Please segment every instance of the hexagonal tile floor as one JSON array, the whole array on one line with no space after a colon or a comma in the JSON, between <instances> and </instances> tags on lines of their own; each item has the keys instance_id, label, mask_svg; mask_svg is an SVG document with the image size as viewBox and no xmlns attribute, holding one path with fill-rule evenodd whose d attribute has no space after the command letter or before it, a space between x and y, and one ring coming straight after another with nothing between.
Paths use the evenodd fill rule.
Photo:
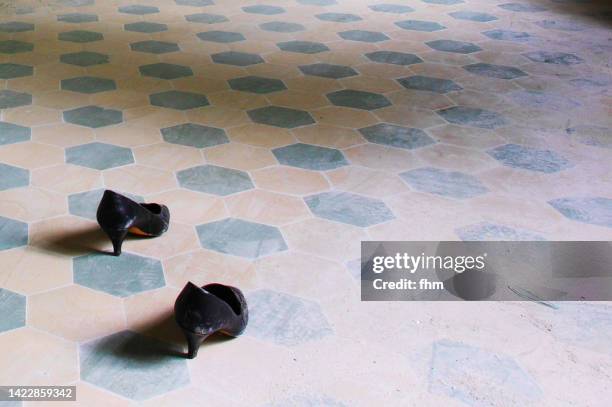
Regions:
<instances>
[{"instance_id":1,"label":"hexagonal tile floor","mask_svg":"<svg viewBox=\"0 0 612 407\"><path fill-rule=\"evenodd\" d=\"M380 32L373 31L355 30L350 30L346 31L340 32L337 34L343 39L353 41L357 41L370 43L374 43L389 40L390 38L386 35Z\"/></svg>"},{"instance_id":2,"label":"hexagonal tile floor","mask_svg":"<svg viewBox=\"0 0 612 407\"><path fill-rule=\"evenodd\" d=\"M69 123L92 128L98 128L121 123L123 120L123 115L121 111L112 109L108 109L98 106L86 106L62 112L63 114L64 120Z\"/></svg>"},{"instance_id":3,"label":"hexagonal tile floor","mask_svg":"<svg viewBox=\"0 0 612 407\"><path fill-rule=\"evenodd\" d=\"M205 24L214 24L221 23L229 21L228 18L222 15L213 14L205 13L198 13L196 14L186 15L185 18L188 22L191 22Z\"/></svg>"},{"instance_id":4,"label":"hexagonal tile floor","mask_svg":"<svg viewBox=\"0 0 612 407\"><path fill-rule=\"evenodd\" d=\"M276 106L268 106L257 109L251 110L247 112L252 121L262 124L284 128L293 128L308 125L316 123L315 122L311 115L305 111Z\"/></svg>"},{"instance_id":5,"label":"hexagonal tile floor","mask_svg":"<svg viewBox=\"0 0 612 407\"><path fill-rule=\"evenodd\" d=\"M273 152L280 164L311 170L328 170L337 168L348 164L342 152L336 149L300 143L274 149Z\"/></svg>"},{"instance_id":6,"label":"hexagonal tile floor","mask_svg":"<svg viewBox=\"0 0 612 407\"><path fill-rule=\"evenodd\" d=\"M438 195L460 199L470 198L487 193L488 189L475 177L471 175L457 171L450 171L442 169L429 167L411 170L400 174L401 178L416 191L425 192Z\"/></svg>"},{"instance_id":7,"label":"hexagonal tile floor","mask_svg":"<svg viewBox=\"0 0 612 407\"><path fill-rule=\"evenodd\" d=\"M205 41L221 43L232 43L241 41L245 41L246 39L241 33L237 32L215 31L209 31L205 32L197 33L197 36L200 40Z\"/></svg>"},{"instance_id":8,"label":"hexagonal tile floor","mask_svg":"<svg viewBox=\"0 0 612 407\"><path fill-rule=\"evenodd\" d=\"M223 64L239 66L246 66L258 64L265 62L259 54L254 54L242 52L234 51L227 51L211 55L212 61L219 64Z\"/></svg>"},{"instance_id":9,"label":"hexagonal tile floor","mask_svg":"<svg viewBox=\"0 0 612 407\"><path fill-rule=\"evenodd\" d=\"M105 64L109 62L109 57L108 55L95 52L85 51L78 52L60 55L60 61L67 64L85 67L93 66L94 65Z\"/></svg>"},{"instance_id":10,"label":"hexagonal tile floor","mask_svg":"<svg viewBox=\"0 0 612 407\"><path fill-rule=\"evenodd\" d=\"M143 76L147 76L161 79L165 79L170 80L194 75L191 68L187 66L165 63L156 63L154 64L144 65L139 68L140 72ZM159 51L161 47L154 47Z\"/></svg>"},{"instance_id":11,"label":"hexagonal tile floor","mask_svg":"<svg viewBox=\"0 0 612 407\"><path fill-rule=\"evenodd\" d=\"M254 188L250 176L246 172L239 170L211 165L203 165L183 170L177 173L178 183L184 188L216 195L224 196Z\"/></svg>"},{"instance_id":12,"label":"hexagonal tile floor","mask_svg":"<svg viewBox=\"0 0 612 407\"><path fill-rule=\"evenodd\" d=\"M247 298L250 305L250 323L247 331L248 335L262 340L271 341L276 344L286 346L293 346L321 339L334 333L330 325L317 303L291 295L270 290L264 289L251 293Z\"/></svg>"},{"instance_id":13,"label":"hexagonal tile floor","mask_svg":"<svg viewBox=\"0 0 612 407\"><path fill-rule=\"evenodd\" d=\"M275 32L288 33L297 32L302 31L306 29L303 25L297 23L293 23L280 21L272 21L268 22L258 25L262 30Z\"/></svg>"},{"instance_id":14,"label":"hexagonal tile floor","mask_svg":"<svg viewBox=\"0 0 612 407\"><path fill-rule=\"evenodd\" d=\"M496 65L484 63L473 64L462 67L469 72L478 75L501 79L513 79L518 78L523 76L527 76L527 74L521 70L515 67Z\"/></svg>"},{"instance_id":15,"label":"hexagonal tile floor","mask_svg":"<svg viewBox=\"0 0 612 407\"><path fill-rule=\"evenodd\" d=\"M26 186L29 184L30 175L28 170L1 163L0 164L0 171L2 171L2 178L0 178L0 191L15 188Z\"/></svg>"},{"instance_id":16,"label":"hexagonal tile floor","mask_svg":"<svg viewBox=\"0 0 612 407\"><path fill-rule=\"evenodd\" d=\"M306 75L318 76L328 78L334 79L338 79L358 75L358 72L352 68L348 66L338 65L323 63L316 63L318 64L303 65L298 68Z\"/></svg>"},{"instance_id":17,"label":"hexagonal tile floor","mask_svg":"<svg viewBox=\"0 0 612 407\"><path fill-rule=\"evenodd\" d=\"M285 9L281 7L277 6L265 5L254 5L242 7L242 10L247 13L258 14L269 15L273 15L285 13Z\"/></svg>"},{"instance_id":18,"label":"hexagonal tile floor","mask_svg":"<svg viewBox=\"0 0 612 407\"><path fill-rule=\"evenodd\" d=\"M161 129L164 141L170 143L199 148L211 147L219 144L230 143L226 133L223 129L191 123L182 124Z\"/></svg>"},{"instance_id":19,"label":"hexagonal tile floor","mask_svg":"<svg viewBox=\"0 0 612 407\"><path fill-rule=\"evenodd\" d=\"M130 31L144 33L154 33L166 31L168 30L168 26L166 24L147 22L143 21L141 22L137 22L125 24L123 28L127 31Z\"/></svg>"},{"instance_id":20,"label":"hexagonal tile floor","mask_svg":"<svg viewBox=\"0 0 612 407\"><path fill-rule=\"evenodd\" d=\"M304 199L306 203L315 216L335 221L362 227L370 226L388 221L396 218L383 201L345 192L325 192L318 194L309 196Z\"/></svg>"},{"instance_id":21,"label":"hexagonal tile floor","mask_svg":"<svg viewBox=\"0 0 612 407\"><path fill-rule=\"evenodd\" d=\"M31 139L31 129L27 127L5 122L0 122L0 145L16 143L27 141Z\"/></svg>"},{"instance_id":22,"label":"hexagonal tile floor","mask_svg":"<svg viewBox=\"0 0 612 407\"><path fill-rule=\"evenodd\" d=\"M11 40L7 40L5 41L0 41L0 53L7 54L14 54L33 51L34 47L33 43Z\"/></svg>"},{"instance_id":23,"label":"hexagonal tile floor","mask_svg":"<svg viewBox=\"0 0 612 407\"><path fill-rule=\"evenodd\" d=\"M159 260L123 252L119 257L111 256L105 253L93 253L73 258L74 283L118 297L126 297L143 292L160 288L165 286L165 281L162 266Z\"/></svg>"},{"instance_id":24,"label":"hexagonal tile floor","mask_svg":"<svg viewBox=\"0 0 612 407\"><path fill-rule=\"evenodd\" d=\"M337 106L349 107L357 109L370 110L379 109L385 107L390 106L391 102L383 95L375 93L357 90L346 89L330 93L327 96L331 103Z\"/></svg>"},{"instance_id":25,"label":"hexagonal tile floor","mask_svg":"<svg viewBox=\"0 0 612 407\"><path fill-rule=\"evenodd\" d=\"M542 236L527 230L518 229L499 224L495 224L488 222L481 222L476 224L463 227L456 229L457 234L463 241L494 241L498 240L519 241L532 241L545 240Z\"/></svg>"},{"instance_id":26,"label":"hexagonal tile floor","mask_svg":"<svg viewBox=\"0 0 612 407\"><path fill-rule=\"evenodd\" d=\"M503 368L492 373L492 386L496 386L499 381L503 381L504 375L511 375L515 381L515 385L507 391L512 394L508 396L523 403L530 403L541 398L542 391L539 386L528 373L527 374L514 359L502 353L492 353L478 347L474 347L458 341L438 340L433 343L431 350L432 367L431 371L432 375L430 379L432 387L430 391L435 394L448 395L452 394L469 404L477 403L478 397L473 395L468 386L462 385L452 386L448 383L458 383L459 377L471 376L476 372L480 373L488 370L492 363L499 363Z\"/></svg>"},{"instance_id":27,"label":"hexagonal tile floor","mask_svg":"<svg viewBox=\"0 0 612 407\"><path fill-rule=\"evenodd\" d=\"M26 223L13 219L0 216L0 251L23 246L28 243L28 226Z\"/></svg>"},{"instance_id":28,"label":"hexagonal tile floor","mask_svg":"<svg viewBox=\"0 0 612 407\"><path fill-rule=\"evenodd\" d=\"M446 27L438 23L433 21L411 20L405 20L403 21L399 21L394 24L402 29L410 31L415 31L432 32L437 31L444 30Z\"/></svg>"},{"instance_id":29,"label":"hexagonal tile floor","mask_svg":"<svg viewBox=\"0 0 612 407\"><path fill-rule=\"evenodd\" d=\"M200 242L203 248L237 256L249 258L256 258L287 250L287 246L280 232L276 227L232 218L222 220L197 226L196 228Z\"/></svg>"},{"instance_id":30,"label":"hexagonal tile floor","mask_svg":"<svg viewBox=\"0 0 612 407\"><path fill-rule=\"evenodd\" d=\"M22 77L31 76L33 73L33 67L31 66L18 64L8 63L0 64L0 79L12 79Z\"/></svg>"},{"instance_id":31,"label":"hexagonal tile floor","mask_svg":"<svg viewBox=\"0 0 612 407\"><path fill-rule=\"evenodd\" d=\"M486 13L471 11L459 11L455 12L452 12L448 14L455 19L472 21L479 22L488 22L492 21L497 20L496 16Z\"/></svg>"},{"instance_id":32,"label":"hexagonal tile floor","mask_svg":"<svg viewBox=\"0 0 612 407\"><path fill-rule=\"evenodd\" d=\"M400 65L410 65L420 63L424 61L415 54L404 53L395 51L376 51L370 53L364 54L367 58L375 62L382 63Z\"/></svg>"},{"instance_id":33,"label":"hexagonal tile floor","mask_svg":"<svg viewBox=\"0 0 612 407\"><path fill-rule=\"evenodd\" d=\"M99 20L97 15L93 14L83 13L68 13L66 14L61 14L57 16L57 20L61 22L74 23L76 24L81 23L97 22Z\"/></svg>"},{"instance_id":34,"label":"hexagonal tile floor","mask_svg":"<svg viewBox=\"0 0 612 407\"><path fill-rule=\"evenodd\" d=\"M175 43L149 40L145 41L137 42L130 44L130 48L134 51L156 54L162 54L179 51L179 46Z\"/></svg>"},{"instance_id":35,"label":"hexagonal tile floor","mask_svg":"<svg viewBox=\"0 0 612 407\"><path fill-rule=\"evenodd\" d=\"M523 42L528 41L531 37L530 33L525 32L521 32L509 30L497 29L493 29L495 30L490 30L482 32L482 34L491 39L496 40L508 41L517 42Z\"/></svg>"},{"instance_id":36,"label":"hexagonal tile floor","mask_svg":"<svg viewBox=\"0 0 612 407\"><path fill-rule=\"evenodd\" d=\"M354 14L348 13L341 13L330 12L317 14L316 13L315 17L320 20L325 21L343 23L348 23L363 20L360 16Z\"/></svg>"},{"instance_id":37,"label":"hexagonal tile floor","mask_svg":"<svg viewBox=\"0 0 612 407\"><path fill-rule=\"evenodd\" d=\"M2 90L0 93L0 109L7 109L12 108L29 105L32 103L32 95L24 92L17 92L9 90Z\"/></svg>"},{"instance_id":38,"label":"hexagonal tile floor","mask_svg":"<svg viewBox=\"0 0 612 407\"><path fill-rule=\"evenodd\" d=\"M469 42L443 39L444 40L437 40L426 42L425 44L435 50L440 51L452 53L464 54L468 54L480 51L482 51L482 48L475 44Z\"/></svg>"},{"instance_id":39,"label":"hexagonal tile floor","mask_svg":"<svg viewBox=\"0 0 612 407\"><path fill-rule=\"evenodd\" d=\"M69 213L73 215L93 220L96 220L96 216L98 205L104 193L104 189L97 189L94 190L76 193L68 196ZM129 193L121 192L124 195L137 202L142 202L145 200L140 196L134 195Z\"/></svg>"},{"instance_id":40,"label":"hexagonal tile floor","mask_svg":"<svg viewBox=\"0 0 612 407\"><path fill-rule=\"evenodd\" d=\"M231 79L228 82L231 88L235 90L260 94L264 94L281 91L286 89L286 87L282 81L278 79L268 78L256 76L248 76L244 77Z\"/></svg>"},{"instance_id":41,"label":"hexagonal tile floor","mask_svg":"<svg viewBox=\"0 0 612 407\"><path fill-rule=\"evenodd\" d=\"M567 218L580 222L603 226L612 227L612 199L603 197L562 197L564 198L555 199L548 202L549 204Z\"/></svg>"},{"instance_id":42,"label":"hexagonal tile floor","mask_svg":"<svg viewBox=\"0 0 612 407\"><path fill-rule=\"evenodd\" d=\"M360 245L361 241L612 240L612 133L607 2L582 0L493 1L481 0L284 0L267 1L173 0L163 1L31 0L0 2L0 340L0 384L76 384L79 403L85 405L390 405L490 405L600 405L609 378L591 367L612 365L609 349L611 306L556 301L553 308L526 302L465 304L360 302ZM210 339L195 360L184 360L185 343L172 318L174 299L187 280L202 285L216 280L242 288L249 303L251 320L244 337L229 341ZM109 256L110 242L95 222L98 202L107 187L140 202L166 203L171 211L170 230L161 238L127 237L122 257ZM31 354L25 361L3 355Z\"/></svg>"},{"instance_id":43,"label":"hexagonal tile floor","mask_svg":"<svg viewBox=\"0 0 612 407\"><path fill-rule=\"evenodd\" d=\"M546 173L551 173L560 171L571 167L572 165L568 160L551 150L544 150L532 148L514 144L507 144L494 148L488 152L491 156L505 165L510 167Z\"/></svg>"},{"instance_id":44,"label":"hexagonal tile floor","mask_svg":"<svg viewBox=\"0 0 612 407\"><path fill-rule=\"evenodd\" d=\"M369 8L374 11L379 12L399 14L408 13L415 11L415 9L409 6L398 4L386 4L378 4L370 5Z\"/></svg>"},{"instance_id":45,"label":"hexagonal tile floor","mask_svg":"<svg viewBox=\"0 0 612 407\"><path fill-rule=\"evenodd\" d=\"M325 44L316 42L294 40L294 41L281 42L276 45L283 51L298 53L309 54L315 54L327 51L329 51L329 49Z\"/></svg>"},{"instance_id":46,"label":"hexagonal tile floor","mask_svg":"<svg viewBox=\"0 0 612 407\"><path fill-rule=\"evenodd\" d=\"M99 41L103 40L103 36L101 33L89 31L78 30L60 33L58 36L58 40L79 43L87 43L92 42Z\"/></svg>"},{"instance_id":47,"label":"hexagonal tile floor","mask_svg":"<svg viewBox=\"0 0 612 407\"><path fill-rule=\"evenodd\" d=\"M451 123L482 128L491 129L503 126L507 123L506 119L499 113L484 109L462 106L456 106L438 111L437 113L446 120Z\"/></svg>"},{"instance_id":48,"label":"hexagonal tile floor","mask_svg":"<svg viewBox=\"0 0 612 407\"><path fill-rule=\"evenodd\" d=\"M115 167L134 163L132 151L128 148L103 143L95 142L92 143L70 147L66 149L66 162L72 164L78 165L99 170L103 170Z\"/></svg>"},{"instance_id":49,"label":"hexagonal tile floor","mask_svg":"<svg viewBox=\"0 0 612 407\"><path fill-rule=\"evenodd\" d=\"M75 92L90 94L114 90L116 89L116 84L114 80L104 78L90 77L77 77L75 78L65 79L61 81L61 87L63 90L67 90Z\"/></svg>"},{"instance_id":50,"label":"hexagonal tile floor","mask_svg":"<svg viewBox=\"0 0 612 407\"><path fill-rule=\"evenodd\" d=\"M359 129L359 132L370 142L409 150L424 147L436 142L422 130L415 128L409 128L386 123L381 123L365 128Z\"/></svg>"},{"instance_id":51,"label":"hexagonal tile floor","mask_svg":"<svg viewBox=\"0 0 612 407\"><path fill-rule=\"evenodd\" d=\"M206 96L201 94L191 92L177 91L173 90L153 94L149 97L151 105L179 110L187 110L210 105Z\"/></svg>"},{"instance_id":52,"label":"hexagonal tile floor","mask_svg":"<svg viewBox=\"0 0 612 407\"><path fill-rule=\"evenodd\" d=\"M81 375L83 380L111 392L132 400L141 401L187 386L190 382L186 360L168 355L171 345L131 331L123 331L82 344L79 348ZM143 386L144 381L149 384Z\"/></svg>"},{"instance_id":53,"label":"hexagonal tile floor","mask_svg":"<svg viewBox=\"0 0 612 407\"><path fill-rule=\"evenodd\" d=\"M6 22L0 23L0 32L11 33L16 33L30 31L34 30L35 27L34 24L22 22L14 21Z\"/></svg>"},{"instance_id":54,"label":"hexagonal tile floor","mask_svg":"<svg viewBox=\"0 0 612 407\"><path fill-rule=\"evenodd\" d=\"M421 90L439 93L444 93L462 90L463 88L451 80L424 76L419 75L398 79L398 82L407 89Z\"/></svg>"},{"instance_id":55,"label":"hexagonal tile floor","mask_svg":"<svg viewBox=\"0 0 612 407\"><path fill-rule=\"evenodd\" d=\"M521 54L530 60L534 62L550 64L559 65L567 65L565 66L581 64L585 61L578 56L570 53L559 52L541 51L535 51Z\"/></svg>"},{"instance_id":56,"label":"hexagonal tile floor","mask_svg":"<svg viewBox=\"0 0 612 407\"><path fill-rule=\"evenodd\" d=\"M2 312L3 317L0 321L0 333L25 326L26 316L26 297L17 293L1 288L0 289L0 312Z\"/></svg>"}]
</instances>

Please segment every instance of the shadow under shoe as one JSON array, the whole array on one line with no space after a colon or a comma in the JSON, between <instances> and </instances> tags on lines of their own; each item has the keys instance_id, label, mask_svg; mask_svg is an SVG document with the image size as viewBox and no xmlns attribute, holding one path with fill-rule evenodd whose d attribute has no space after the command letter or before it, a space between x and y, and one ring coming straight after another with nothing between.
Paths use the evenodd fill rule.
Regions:
<instances>
[{"instance_id":1,"label":"shadow under shoe","mask_svg":"<svg viewBox=\"0 0 612 407\"><path fill-rule=\"evenodd\" d=\"M176 322L183 331L188 344L188 352L187 357L191 359L197 356L199 347L204 340L211 335L218 332L228 336L234 337L240 335L246 328L248 321L248 307L243 293L237 288L220 284L210 284L200 287L192 283L188 282L177 298L174 309Z\"/></svg>"},{"instance_id":2,"label":"shadow under shoe","mask_svg":"<svg viewBox=\"0 0 612 407\"><path fill-rule=\"evenodd\" d=\"M121 254L121 248L124 240L128 233L143 236L152 237L156 237L161 235L168 230L170 218L170 214L167 206L154 203L145 204L138 203L122 195L107 189L104 193L97 210L97 221L102 229L109 237L113 245L113 253L116 257Z\"/></svg>"}]
</instances>

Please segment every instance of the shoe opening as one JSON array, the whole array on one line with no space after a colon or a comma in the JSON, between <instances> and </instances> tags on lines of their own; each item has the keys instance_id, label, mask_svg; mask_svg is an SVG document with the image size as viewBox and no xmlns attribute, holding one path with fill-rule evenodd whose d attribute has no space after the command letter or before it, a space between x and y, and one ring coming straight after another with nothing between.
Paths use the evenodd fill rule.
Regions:
<instances>
[{"instance_id":1,"label":"shoe opening","mask_svg":"<svg viewBox=\"0 0 612 407\"><path fill-rule=\"evenodd\" d=\"M155 215L159 215L160 214L162 209L161 205L154 203L151 203L147 204L141 204L141 206L145 208Z\"/></svg>"},{"instance_id":2,"label":"shoe opening","mask_svg":"<svg viewBox=\"0 0 612 407\"><path fill-rule=\"evenodd\" d=\"M217 297L221 299L227 303L237 315L240 315L242 311L241 303L232 289L226 286L219 284L212 284L205 287L205 290L211 293Z\"/></svg>"}]
</instances>

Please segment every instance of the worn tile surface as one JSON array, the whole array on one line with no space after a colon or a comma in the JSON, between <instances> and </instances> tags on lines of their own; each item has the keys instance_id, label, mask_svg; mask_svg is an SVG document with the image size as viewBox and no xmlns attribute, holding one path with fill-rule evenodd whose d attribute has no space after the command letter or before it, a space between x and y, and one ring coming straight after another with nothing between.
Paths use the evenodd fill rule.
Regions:
<instances>
[{"instance_id":1,"label":"worn tile surface","mask_svg":"<svg viewBox=\"0 0 612 407\"><path fill-rule=\"evenodd\" d=\"M610 4L594 0L21 0L0 2L0 347L0 384L78 385L79 405L360 406L515 406L606 405L602 395L609 387L611 307L607 304L559 303L557 310L532 303L362 303L359 299L359 258L361 240L612 240ZM186 346L171 317L174 298L188 279L200 285L219 280L244 289L251 307L251 323L243 338L205 343L197 360L176 357ZM95 222L97 203L107 187L140 201L166 203L172 212L169 232L161 238L127 238L121 258L108 256L111 244Z\"/></svg>"}]
</instances>

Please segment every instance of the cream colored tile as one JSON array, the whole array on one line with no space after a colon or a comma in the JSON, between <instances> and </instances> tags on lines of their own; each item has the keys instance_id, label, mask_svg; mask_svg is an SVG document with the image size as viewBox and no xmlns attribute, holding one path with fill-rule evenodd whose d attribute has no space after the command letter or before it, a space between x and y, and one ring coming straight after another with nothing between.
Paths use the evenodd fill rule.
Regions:
<instances>
[{"instance_id":1,"label":"cream colored tile","mask_svg":"<svg viewBox=\"0 0 612 407\"><path fill-rule=\"evenodd\" d=\"M152 144L162 141L162 137L159 128L145 127L134 125L122 125L117 127L111 127L96 129L96 139L100 141L126 147L133 147Z\"/></svg>"},{"instance_id":2,"label":"cream colored tile","mask_svg":"<svg viewBox=\"0 0 612 407\"><path fill-rule=\"evenodd\" d=\"M248 110L266 106L268 102L264 96L245 92L230 90L217 92L207 96L212 105L226 107L226 108Z\"/></svg>"},{"instance_id":3,"label":"cream colored tile","mask_svg":"<svg viewBox=\"0 0 612 407\"><path fill-rule=\"evenodd\" d=\"M246 112L235 108L232 109L221 106L210 106L202 108L188 110L186 114L189 120L206 125L223 128L245 124L250 122Z\"/></svg>"},{"instance_id":4,"label":"cream colored tile","mask_svg":"<svg viewBox=\"0 0 612 407\"><path fill-rule=\"evenodd\" d=\"M417 156L410 151L401 149L387 147L374 144L365 144L344 150L344 154L352 164L360 165L374 169L386 170L396 172L403 171L420 166L422 162Z\"/></svg>"},{"instance_id":5,"label":"cream colored tile","mask_svg":"<svg viewBox=\"0 0 612 407\"><path fill-rule=\"evenodd\" d=\"M125 311L128 329L145 334L146 335L170 343L182 344L184 340L182 333L174 318L174 303L182 288L166 287L160 289L131 296L125 299Z\"/></svg>"},{"instance_id":6,"label":"cream colored tile","mask_svg":"<svg viewBox=\"0 0 612 407\"><path fill-rule=\"evenodd\" d=\"M11 189L0 192L0 213L4 216L27 221L39 220L64 214L68 212L67 202L65 196L56 192L49 191L34 187L29 187L25 188Z\"/></svg>"},{"instance_id":7,"label":"cream colored tile","mask_svg":"<svg viewBox=\"0 0 612 407\"><path fill-rule=\"evenodd\" d=\"M69 164L63 164L56 166L33 170L31 174L31 185L37 187L47 189L61 193L68 194L95 189L102 186L102 177L100 171Z\"/></svg>"},{"instance_id":8,"label":"cream colored tile","mask_svg":"<svg viewBox=\"0 0 612 407\"><path fill-rule=\"evenodd\" d=\"M68 285L72 283L72 265L69 259L58 256L51 252L47 252L28 247L5 251L0 252L0 262L3 266L0 270L0 286L4 287L10 290L25 294L32 294L58 287Z\"/></svg>"},{"instance_id":9,"label":"cream colored tile","mask_svg":"<svg viewBox=\"0 0 612 407\"><path fill-rule=\"evenodd\" d=\"M329 101L325 96L318 93L292 90L287 90L287 91L272 93L266 98L274 105L282 106L296 109L307 110L314 109L330 105Z\"/></svg>"},{"instance_id":10,"label":"cream colored tile","mask_svg":"<svg viewBox=\"0 0 612 407\"><path fill-rule=\"evenodd\" d=\"M255 222L273 225L281 225L307 218L311 216L303 200L301 199L277 193L259 190L252 190L225 198L226 205L232 217L250 220Z\"/></svg>"},{"instance_id":11,"label":"cream colored tile","mask_svg":"<svg viewBox=\"0 0 612 407\"><path fill-rule=\"evenodd\" d=\"M200 286L213 282L217 282L246 289L252 289L257 287L256 282L257 277L255 271L253 263L250 261L239 257L221 254L217 252L200 249L195 251L170 258L163 261L168 284L176 288L182 289L186 282L190 281Z\"/></svg>"},{"instance_id":12,"label":"cream colored tile","mask_svg":"<svg viewBox=\"0 0 612 407\"><path fill-rule=\"evenodd\" d=\"M397 105L375 110L374 113L381 121L418 128L422 129L446 123L446 122L431 110L414 108L409 106Z\"/></svg>"},{"instance_id":13,"label":"cream colored tile","mask_svg":"<svg viewBox=\"0 0 612 407\"><path fill-rule=\"evenodd\" d=\"M45 93L36 97L34 101L35 105L53 109L66 110L91 104L89 95L80 93L65 91L56 91L54 92Z\"/></svg>"},{"instance_id":14,"label":"cream colored tile","mask_svg":"<svg viewBox=\"0 0 612 407\"><path fill-rule=\"evenodd\" d=\"M54 109L34 105L30 106L25 106L7 110L3 116L7 122L8 121L26 126L33 126L57 123L61 123L62 120L60 111Z\"/></svg>"},{"instance_id":15,"label":"cream colored tile","mask_svg":"<svg viewBox=\"0 0 612 407\"><path fill-rule=\"evenodd\" d=\"M299 141L309 144L313 144L322 146L341 149L360 144L366 143L366 140L357 132L353 130L341 127L322 124L304 127L293 130L293 132Z\"/></svg>"},{"instance_id":16,"label":"cream colored tile","mask_svg":"<svg viewBox=\"0 0 612 407\"><path fill-rule=\"evenodd\" d=\"M98 251L109 251L112 246L108 238L100 228L96 222L72 216L59 216L61 217L49 218L31 224L29 232L30 238L30 245L39 250L52 253L65 258L87 254Z\"/></svg>"},{"instance_id":17,"label":"cream colored tile","mask_svg":"<svg viewBox=\"0 0 612 407\"><path fill-rule=\"evenodd\" d=\"M159 237L149 238L145 238L137 236L129 236L123 244L123 250L135 253L149 257L160 258L158 259L168 258L180 254L198 249L200 245L193 226L172 222L167 232Z\"/></svg>"},{"instance_id":18,"label":"cream colored tile","mask_svg":"<svg viewBox=\"0 0 612 407\"><path fill-rule=\"evenodd\" d=\"M246 124L238 127L234 127L228 130L228 136L233 141L259 147L271 148L284 146L294 143L295 139L288 130L270 126L254 123L250 124Z\"/></svg>"},{"instance_id":19,"label":"cream colored tile","mask_svg":"<svg viewBox=\"0 0 612 407\"><path fill-rule=\"evenodd\" d=\"M77 352L77 345L73 343L31 328L24 328L0 334L0 347L4 350L0 355L0 365L4 366L0 371L0 383L6 384L19 383L23 385L31 385L48 386L50 382L58 384L68 384L78 380L79 374ZM28 355L28 358L16 358L15 355Z\"/></svg>"},{"instance_id":20,"label":"cream colored tile","mask_svg":"<svg viewBox=\"0 0 612 407\"><path fill-rule=\"evenodd\" d=\"M198 165L203 163L203 157L199 150L195 148L182 146L168 143L160 143L134 148L133 151L135 157L136 163L169 171L174 171Z\"/></svg>"},{"instance_id":21,"label":"cream colored tile","mask_svg":"<svg viewBox=\"0 0 612 407\"><path fill-rule=\"evenodd\" d=\"M283 166L276 166L250 172L256 186L260 188L276 192L300 195L304 195L322 191L329 189L329 184L323 175L318 172Z\"/></svg>"},{"instance_id":22,"label":"cream colored tile","mask_svg":"<svg viewBox=\"0 0 612 407\"><path fill-rule=\"evenodd\" d=\"M447 168L449 169L470 172L483 170L495 167L499 165L497 161L484 152L466 148L448 145L438 144L415 151L415 154L425 162L431 166Z\"/></svg>"},{"instance_id":23,"label":"cream colored tile","mask_svg":"<svg viewBox=\"0 0 612 407\"><path fill-rule=\"evenodd\" d=\"M357 227L316 218L303 221L282 227L283 234L288 244L290 249L336 260L342 262L346 262L355 258L359 257L360 249L360 244L362 240L367 240L367 236L363 230ZM331 238L321 238L327 236Z\"/></svg>"},{"instance_id":24,"label":"cream colored tile","mask_svg":"<svg viewBox=\"0 0 612 407\"><path fill-rule=\"evenodd\" d=\"M258 260L255 264L260 283L266 287L290 294L315 300L336 297L343 294L343 288L353 283L352 278L340 263L319 258L309 254L286 252ZM321 278L311 278L314 269Z\"/></svg>"},{"instance_id":25,"label":"cream colored tile","mask_svg":"<svg viewBox=\"0 0 612 407\"><path fill-rule=\"evenodd\" d=\"M19 143L0 146L0 161L4 163L24 168L31 169L39 168L64 163L64 150L58 147L32 142L26 143Z\"/></svg>"},{"instance_id":26,"label":"cream colored tile","mask_svg":"<svg viewBox=\"0 0 612 407\"><path fill-rule=\"evenodd\" d=\"M235 143L228 143L212 147L204 150L205 159L210 164L243 170L251 170L276 165L277 161L269 150L264 148Z\"/></svg>"},{"instance_id":27,"label":"cream colored tile","mask_svg":"<svg viewBox=\"0 0 612 407\"><path fill-rule=\"evenodd\" d=\"M104 179L106 187L142 195L149 195L154 193L176 188L177 186L176 180L171 172L143 166L139 165L132 165L104 171Z\"/></svg>"},{"instance_id":28,"label":"cream colored tile","mask_svg":"<svg viewBox=\"0 0 612 407\"><path fill-rule=\"evenodd\" d=\"M49 125L32 128L32 140L41 143L54 145L60 147L68 147L81 144L85 144L94 140L94 134L93 130L85 127L68 124L56 124L52 125Z\"/></svg>"},{"instance_id":29,"label":"cream colored tile","mask_svg":"<svg viewBox=\"0 0 612 407\"><path fill-rule=\"evenodd\" d=\"M153 195L147 197L147 202L154 202L167 205L170 211L172 220L187 224L197 225L221 219L227 217L228 212L225 207L223 200L217 197L196 192L183 189L176 189Z\"/></svg>"},{"instance_id":30,"label":"cream colored tile","mask_svg":"<svg viewBox=\"0 0 612 407\"><path fill-rule=\"evenodd\" d=\"M361 167L352 166L348 167L344 167L331 171L326 174L331 183L334 188L377 198L403 193L408 191L406 185L397 175L381 171L377 171Z\"/></svg>"},{"instance_id":31,"label":"cream colored tile","mask_svg":"<svg viewBox=\"0 0 612 407\"><path fill-rule=\"evenodd\" d=\"M122 330L125 326L125 318L121 299L77 285L70 286L31 296L28 302L28 324L44 331L52 333L66 339L74 341L83 341Z\"/></svg>"},{"instance_id":32,"label":"cream colored tile","mask_svg":"<svg viewBox=\"0 0 612 407\"><path fill-rule=\"evenodd\" d=\"M374 115L370 112L361 110L332 106L334 107L326 107L310 112L316 121L324 124L356 129L369 126L377 123L378 121Z\"/></svg>"}]
</instances>

